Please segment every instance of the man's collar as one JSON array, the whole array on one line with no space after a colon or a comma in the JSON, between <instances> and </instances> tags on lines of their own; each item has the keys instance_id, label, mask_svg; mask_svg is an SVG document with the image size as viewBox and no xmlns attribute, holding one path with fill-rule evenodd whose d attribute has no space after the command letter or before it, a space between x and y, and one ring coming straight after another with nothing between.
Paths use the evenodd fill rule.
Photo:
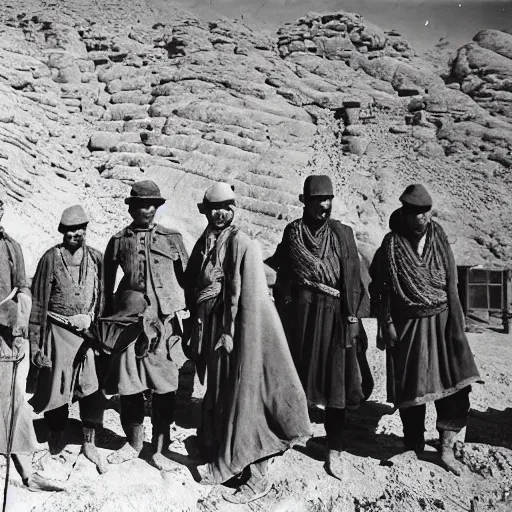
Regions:
<instances>
[{"instance_id":1,"label":"man's collar","mask_svg":"<svg viewBox=\"0 0 512 512\"><path fill-rule=\"evenodd\" d=\"M157 224L155 223L151 224L148 228L143 228L135 226L132 222L126 229L134 233L139 232L153 231L156 228Z\"/></svg>"}]
</instances>

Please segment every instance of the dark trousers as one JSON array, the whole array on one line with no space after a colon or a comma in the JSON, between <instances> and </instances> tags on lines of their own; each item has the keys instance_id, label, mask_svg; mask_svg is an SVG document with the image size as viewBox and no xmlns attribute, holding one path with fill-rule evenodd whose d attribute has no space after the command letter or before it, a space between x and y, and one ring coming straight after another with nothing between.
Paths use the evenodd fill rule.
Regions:
<instances>
[{"instance_id":1,"label":"dark trousers","mask_svg":"<svg viewBox=\"0 0 512 512\"><path fill-rule=\"evenodd\" d=\"M102 403L103 399L102 393L98 390L92 394L79 399L80 418L84 427L93 428L102 427L104 410ZM66 404L58 408L45 412L44 415L50 431L58 432L64 430L69 416L69 406Z\"/></svg>"},{"instance_id":2,"label":"dark trousers","mask_svg":"<svg viewBox=\"0 0 512 512\"><path fill-rule=\"evenodd\" d=\"M434 402L436 407L437 417L436 427L440 431L446 430L459 431L466 426L468 413L470 408L469 395L472 387L468 386L453 394ZM404 443L407 449L423 449L425 442L424 435L425 429L424 422L425 424L426 405L421 405L399 409L400 415L402 421L404 434Z\"/></svg>"},{"instance_id":3,"label":"dark trousers","mask_svg":"<svg viewBox=\"0 0 512 512\"><path fill-rule=\"evenodd\" d=\"M162 394L152 393L152 423L154 427L166 428L174 421L175 399L175 392ZM124 428L143 424L145 414L143 393L128 395L121 395L120 399L121 407L120 414L122 427Z\"/></svg>"},{"instance_id":4,"label":"dark trousers","mask_svg":"<svg viewBox=\"0 0 512 512\"><path fill-rule=\"evenodd\" d=\"M325 409L324 426L325 428L328 446L331 449L339 451L343 450L343 434L346 421L346 409L332 408L328 407Z\"/></svg>"}]
</instances>

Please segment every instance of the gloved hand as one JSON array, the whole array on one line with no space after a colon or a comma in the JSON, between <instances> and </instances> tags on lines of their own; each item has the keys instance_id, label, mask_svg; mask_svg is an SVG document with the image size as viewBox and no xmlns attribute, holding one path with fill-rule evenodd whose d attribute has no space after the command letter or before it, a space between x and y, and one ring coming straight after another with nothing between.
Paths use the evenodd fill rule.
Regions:
<instances>
[{"instance_id":1,"label":"gloved hand","mask_svg":"<svg viewBox=\"0 0 512 512\"><path fill-rule=\"evenodd\" d=\"M70 317L68 317L69 322L78 330L81 331L86 330L90 327L91 323L91 317L88 315L82 314L78 314Z\"/></svg>"},{"instance_id":2,"label":"gloved hand","mask_svg":"<svg viewBox=\"0 0 512 512\"><path fill-rule=\"evenodd\" d=\"M232 352L234 346L233 339L229 334L222 334L219 340L215 346L214 350L216 350L222 347L224 347L227 352L230 353Z\"/></svg>"}]
</instances>

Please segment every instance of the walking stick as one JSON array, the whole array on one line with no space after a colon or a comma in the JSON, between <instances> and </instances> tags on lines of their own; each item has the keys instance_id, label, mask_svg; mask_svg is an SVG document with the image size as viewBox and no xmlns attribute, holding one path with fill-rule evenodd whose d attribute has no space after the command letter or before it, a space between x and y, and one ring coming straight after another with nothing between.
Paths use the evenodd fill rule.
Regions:
<instances>
[{"instance_id":1,"label":"walking stick","mask_svg":"<svg viewBox=\"0 0 512 512\"><path fill-rule=\"evenodd\" d=\"M16 380L18 366L24 357L24 353L20 356L17 352L16 355L10 356L6 356L0 355L0 362L5 363L13 362L13 366L11 384L11 401L10 406L11 414L7 439L6 460L6 472L4 488L2 512L6 512L7 498L7 494L9 482L11 456L14 434L15 410L15 402Z\"/></svg>"}]
</instances>

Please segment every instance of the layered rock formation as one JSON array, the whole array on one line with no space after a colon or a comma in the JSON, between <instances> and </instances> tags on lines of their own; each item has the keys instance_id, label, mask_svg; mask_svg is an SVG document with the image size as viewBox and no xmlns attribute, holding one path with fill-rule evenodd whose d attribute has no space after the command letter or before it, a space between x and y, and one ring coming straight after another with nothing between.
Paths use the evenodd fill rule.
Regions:
<instances>
[{"instance_id":1,"label":"layered rock formation","mask_svg":"<svg viewBox=\"0 0 512 512\"><path fill-rule=\"evenodd\" d=\"M55 235L58 217L65 206L81 200L93 219L91 240L102 249L108 236L128 220L122 200L132 181L147 178L155 179L169 200L161 212L162 222L182 230L189 247L205 223L195 207L206 187L215 179L233 182L239 197L238 223L262 243L265 253L272 251L286 222L302 214L298 197L303 177L311 171L331 174L337 190L334 213L355 227L363 255L370 259L385 230L401 188L413 181L424 181L437 198L437 213L453 237L459 261L512 260L512 247L499 228L508 224L509 183L505 170L510 149L510 128L506 112L498 114L468 93L468 77L455 80L464 48L459 53L451 76L442 77L434 66L417 55L397 32L385 32L356 15L344 13L310 14L283 28L278 35L255 33L243 25L226 20L208 23L173 8L140 1L128 5L112 1L102 11L96 3L70 0L57 7L27 0L2 7L2 38L0 44L0 100L4 106L0 120L0 160L3 182L14 202L9 216L25 248L30 247L29 269ZM505 75L500 75L500 91L507 86Z\"/></svg>"}]
</instances>

